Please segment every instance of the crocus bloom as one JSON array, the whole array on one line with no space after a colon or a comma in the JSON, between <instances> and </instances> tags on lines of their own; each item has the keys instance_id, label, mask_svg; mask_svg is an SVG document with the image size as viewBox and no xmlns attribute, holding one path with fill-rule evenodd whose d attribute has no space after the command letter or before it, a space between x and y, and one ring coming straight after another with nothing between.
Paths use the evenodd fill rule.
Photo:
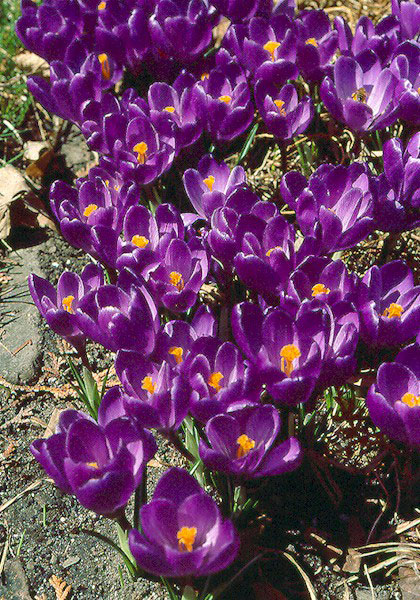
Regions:
<instances>
[{"instance_id":1,"label":"crocus bloom","mask_svg":"<svg viewBox=\"0 0 420 600\"><path fill-rule=\"evenodd\" d=\"M379 267L375 265L368 270L362 280L365 286L361 287L358 296L358 307L360 316L361 334L366 343L374 347L394 346L406 342L417 335L420 325L420 286L414 286L413 275L410 269L403 261L396 260Z\"/></svg>"},{"instance_id":2,"label":"crocus bloom","mask_svg":"<svg viewBox=\"0 0 420 600\"><path fill-rule=\"evenodd\" d=\"M299 465L301 458L301 449L298 440L292 437L277 445L275 444L280 428L280 419L277 408L269 404L262 406L256 406L230 409L227 413L214 416L207 424L205 429L210 447L200 439L199 451L201 459L208 468L233 474L244 479L278 475L293 470Z\"/></svg>"},{"instance_id":3,"label":"crocus bloom","mask_svg":"<svg viewBox=\"0 0 420 600\"><path fill-rule=\"evenodd\" d=\"M363 53L370 50L374 52L384 67L388 65L392 54L400 40L400 28L398 20L395 16L388 16L383 19L375 26L369 17L364 15L358 21L355 27L354 36L347 21L340 16L335 18L334 24L338 34L338 45L341 54L345 56L352 56L357 60L361 57Z\"/></svg>"},{"instance_id":4,"label":"crocus bloom","mask_svg":"<svg viewBox=\"0 0 420 600\"><path fill-rule=\"evenodd\" d=\"M377 181L378 187L375 203L375 215L377 226L384 231L395 232L407 231L420 225L420 134L416 133L409 141L405 152L400 138L393 138L384 143L383 150L384 173L380 175Z\"/></svg>"},{"instance_id":5,"label":"crocus bloom","mask_svg":"<svg viewBox=\"0 0 420 600\"><path fill-rule=\"evenodd\" d=\"M93 264L88 264L80 276L72 272L63 272L59 279L56 290L50 282L34 274L29 275L28 284L31 295L40 313L46 320L51 329L67 340L79 351L83 352L85 341L85 336L80 329L75 313L82 298L87 294L103 285L103 273L101 268Z\"/></svg>"},{"instance_id":6,"label":"crocus bloom","mask_svg":"<svg viewBox=\"0 0 420 600\"><path fill-rule=\"evenodd\" d=\"M307 237L314 236L319 242L319 252L324 254L351 247L366 237L373 228L373 207L371 173L366 165L355 163L348 167L325 164L320 166L310 177L308 181L299 173L295 172L287 173L283 178L281 184L281 191L284 199L296 212L297 220L302 231Z\"/></svg>"},{"instance_id":7,"label":"crocus bloom","mask_svg":"<svg viewBox=\"0 0 420 600\"><path fill-rule=\"evenodd\" d=\"M297 51L297 65L305 80L320 81L324 75L337 47L337 42L338 36L337 32L331 29L330 21L327 13L322 10L303 10L295 21L298 36Z\"/></svg>"},{"instance_id":8,"label":"crocus bloom","mask_svg":"<svg viewBox=\"0 0 420 600\"><path fill-rule=\"evenodd\" d=\"M247 2L243 2L243 0L212 0L212 4L218 9L221 14L225 16L231 21L235 23L242 23L248 20L254 16L258 9L259 5L263 3L262 0L248 0Z\"/></svg>"},{"instance_id":9,"label":"crocus bloom","mask_svg":"<svg viewBox=\"0 0 420 600\"><path fill-rule=\"evenodd\" d=\"M195 479L182 469L172 467L162 477L156 487L152 500L140 509L141 533L133 528L129 533L129 544L131 552L141 568L153 574L174 577L207 575L224 569L235 559L239 546L239 539L231 521L223 520L215 501L206 494Z\"/></svg>"},{"instance_id":10,"label":"crocus bloom","mask_svg":"<svg viewBox=\"0 0 420 600\"><path fill-rule=\"evenodd\" d=\"M295 323L290 315L281 309L274 309L266 317L257 305L248 303L242 303L233 308L232 319L232 329L237 343L248 359L250 364L247 372L245 392L252 390L260 390L262 385L266 384L267 390L275 400L290 405L295 405L308 400L314 388L321 367L320 350L316 342L305 333L305 328L300 326L299 322Z\"/></svg>"},{"instance_id":11,"label":"crocus bloom","mask_svg":"<svg viewBox=\"0 0 420 600\"><path fill-rule=\"evenodd\" d=\"M357 131L363 131L379 129L391 124L398 118L398 106L394 101L394 92L397 81L391 70L387 68L383 69L378 60L372 65L371 57L368 53L365 64L360 64L353 57L340 56L334 65L334 81L328 77L323 80L320 89L321 98L327 108L336 119L344 123L349 127Z\"/></svg>"},{"instance_id":12,"label":"crocus bloom","mask_svg":"<svg viewBox=\"0 0 420 600\"><path fill-rule=\"evenodd\" d=\"M376 383L372 385L368 392L366 403L372 420L377 427L391 438L420 449L420 348L418 344L413 344L400 351L393 363L383 363L378 370Z\"/></svg>"},{"instance_id":13,"label":"crocus bloom","mask_svg":"<svg viewBox=\"0 0 420 600\"><path fill-rule=\"evenodd\" d=\"M398 101L399 107L399 114L401 118L416 126L420 125L420 96L419 92L420 86L420 47L418 43L412 42L405 42L398 47L395 52L395 57L390 66L391 70L397 78L398 82L395 91L395 97Z\"/></svg>"},{"instance_id":14,"label":"crocus bloom","mask_svg":"<svg viewBox=\"0 0 420 600\"><path fill-rule=\"evenodd\" d=\"M140 483L145 464L151 459L156 450L156 445L151 434L139 428L131 421L124 417L109 419L115 411L109 406L110 400L104 398L98 413L99 423L95 422L92 418L80 411L68 410L61 413L57 433L46 439L36 440L31 446L32 453L47 473L65 493L74 494L82 505L97 513L112 517L120 509L126 505L130 497Z\"/></svg>"},{"instance_id":15,"label":"crocus bloom","mask_svg":"<svg viewBox=\"0 0 420 600\"><path fill-rule=\"evenodd\" d=\"M400 24L401 33L402 39L415 39L420 30L420 4L418 0L411 1L409 0L391 0L392 10L392 14L396 16Z\"/></svg>"}]
</instances>

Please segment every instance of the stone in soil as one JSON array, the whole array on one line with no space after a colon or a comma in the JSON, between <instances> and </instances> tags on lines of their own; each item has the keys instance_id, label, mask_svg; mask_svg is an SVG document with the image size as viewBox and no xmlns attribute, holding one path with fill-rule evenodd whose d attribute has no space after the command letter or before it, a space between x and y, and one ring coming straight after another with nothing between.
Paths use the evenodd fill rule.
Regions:
<instances>
[{"instance_id":1,"label":"stone in soil","mask_svg":"<svg viewBox=\"0 0 420 600\"><path fill-rule=\"evenodd\" d=\"M0 306L0 375L10 383L15 384L26 384L32 382L38 375L40 366L41 336L39 330L39 313L32 301L27 284L28 275L33 272L42 276L42 272L38 259L38 247L32 247L17 251L11 257L17 261L7 273L12 278L7 284L10 290Z\"/></svg>"},{"instance_id":2,"label":"stone in soil","mask_svg":"<svg viewBox=\"0 0 420 600\"><path fill-rule=\"evenodd\" d=\"M0 586L0 599L15 600L32 600L30 595L27 581L21 562L17 557L6 561L3 573L5 584Z\"/></svg>"}]
</instances>

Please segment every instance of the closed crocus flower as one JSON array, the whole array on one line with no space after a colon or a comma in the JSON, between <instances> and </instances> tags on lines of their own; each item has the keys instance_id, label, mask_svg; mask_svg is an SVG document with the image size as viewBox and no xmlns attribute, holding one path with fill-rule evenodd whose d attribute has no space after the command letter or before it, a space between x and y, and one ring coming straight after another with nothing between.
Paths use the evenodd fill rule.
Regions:
<instances>
[{"instance_id":1,"label":"closed crocus flower","mask_svg":"<svg viewBox=\"0 0 420 600\"><path fill-rule=\"evenodd\" d=\"M413 344L400 351L393 363L383 363L378 370L376 383L372 385L367 394L366 402L371 419L380 430L391 438L407 444L416 448L420 448L420 348L418 344Z\"/></svg>"},{"instance_id":2,"label":"closed crocus flower","mask_svg":"<svg viewBox=\"0 0 420 600\"><path fill-rule=\"evenodd\" d=\"M123 349L143 351L147 356L153 351L156 333L159 326L157 310L155 304L146 288L133 276L125 271L122 271L118 279L117 285L104 285L97 290L85 295L78 305L76 313L77 323L86 336L113 351Z\"/></svg>"},{"instance_id":3,"label":"closed crocus flower","mask_svg":"<svg viewBox=\"0 0 420 600\"><path fill-rule=\"evenodd\" d=\"M378 190L375 201L375 219L378 227L384 231L393 232L407 231L420 225L420 134L416 133L409 141L404 152L402 141L398 138L394 138L384 143L383 148L383 154L384 172L377 178Z\"/></svg>"},{"instance_id":4,"label":"closed crocus flower","mask_svg":"<svg viewBox=\"0 0 420 600\"><path fill-rule=\"evenodd\" d=\"M143 427L154 428L164 431L177 430L188 413L191 391L185 379L167 362L163 362L159 365L147 360L138 352L120 350L117 355L115 365L117 374L122 384L123 392L118 388L113 388L115 395L120 394L126 412Z\"/></svg>"},{"instance_id":5,"label":"closed crocus flower","mask_svg":"<svg viewBox=\"0 0 420 600\"><path fill-rule=\"evenodd\" d=\"M110 517L117 516L118 511L124 508L133 493L140 483L145 465L152 457L156 450L156 445L151 434L139 428L126 417L120 415L119 407L111 406L115 399L104 397L98 414L99 424L81 411L67 410L61 413L57 433L46 439L36 440L31 446L31 451L46 472L63 492L73 494L83 506L97 513Z\"/></svg>"},{"instance_id":6,"label":"closed crocus flower","mask_svg":"<svg viewBox=\"0 0 420 600\"><path fill-rule=\"evenodd\" d=\"M170 577L201 576L220 571L230 565L236 557L239 547L239 539L231 521L223 518L214 500L206 494L195 479L184 470L177 468L171 468L162 476L157 485L151 501L140 509L141 533L133 528L129 533L129 542L130 550L139 566L147 572Z\"/></svg>"},{"instance_id":7,"label":"closed crocus flower","mask_svg":"<svg viewBox=\"0 0 420 600\"><path fill-rule=\"evenodd\" d=\"M338 41L338 36L337 32L331 29L331 25L327 13L322 10L303 10L295 21L298 39L297 48L297 65L304 78L311 81L320 81L327 73L329 65L337 47Z\"/></svg>"},{"instance_id":8,"label":"closed crocus flower","mask_svg":"<svg viewBox=\"0 0 420 600\"><path fill-rule=\"evenodd\" d=\"M184 187L193 207L201 218L209 219L213 213L215 209L224 205L227 196L239 186L245 186L246 182L246 175L243 167L237 166L232 169L224 162L219 163L214 159L212 155L206 155L199 161L197 169L187 169L183 176Z\"/></svg>"},{"instance_id":9,"label":"closed crocus flower","mask_svg":"<svg viewBox=\"0 0 420 600\"><path fill-rule=\"evenodd\" d=\"M199 450L201 459L208 468L232 474L243 479L277 475L293 470L299 466L301 459L301 449L298 440L292 437L277 445L276 441L280 428L280 419L277 409L270 404L262 406L256 406L230 409L227 413L214 416L207 424L205 429L209 445L201 440Z\"/></svg>"},{"instance_id":10,"label":"closed crocus flower","mask_svg":"<svg viewBox=\"0 0 420 600\"><path fill-rule=\"evenodd\" d=\"M399 108L394 99L394 92L397 80L389 68L383 69L378 59L374 60L374 54L368 52L359 58L359 62L350 57L340 56L334 65L334 76L333 80L327 77L323 80L320 89L321 99L334 118L356 131L363 131L381 129L393 123L398 117Z\"/></svg>"},{"instance_id":11,"label":"closed crocus flower","mask_svg":"<svg viewBox=\"0 0 420 600\"><path fill-rule=\"evenodd\" d=\"M357 301L359 311L362 337L366 343L374 347L380 347L393 346L404 343L417 335L420 327L420 286L414 286L413 275L409 267L402 261L396 260L379 267L375 265L367 271L362 281L365 285L360 288Z\"/></svg>"},{"instance_id":12,"label":"closed crocus flower","mask_svg":"<svg viewBox=\"0 0 420 600\"><path fill-rule=\"evenodd\" d=\"M232 315L232 329L237 343L246 356L250 364L247 373L245 392L260 390L262 385L266 384L267 390L274 400L290 405L306 402L309 398L313 390L321 368L320 350L316 342L306 334L304 328L300 327L287 312L281 309L275 309L266 316L257 305L246 303L241 303L234 308Z\"/></svg>"},{"instance_id":13,"label":"closed crocus flower","mask_svg":"<svg viewBox=\"0 0 420 600\"><path fill-rule=\"evenodd\" d=\"M392 14L396 16L400 24L401 37L404 39L415 39L420 30L420 4L418 0L391 0L392 10Z\"/></svg>"},{"instance_id":14,"label":"closed crocus flower","mask_svg":"<svg viewBox=\"0 0 420 600\"><path fill-rule=\"evenodd\" d=\"M66 271L60 276L56 290L50 282L34 274L29 275L28 284L31 295L40 313L46 320L51 329L71 343L79 352L84 353L85 336L79 327L75 313L82 298L91 291L99 288L103 283L103 273L101 268L93 264L88 264L80 276L75 273Z\"/></svg>"},{"instance_id":15,"label":"closed crocus flower","mask_svg":"<svg viewBox=\"0 0 420 600\"><path fill-rule=\"evenodd\" d=\"M310 97L306 96L299 100L297 92L295 88L292 84L287 84L279 88L271 83L263 80L257 82L255 86L255 99L257 107L267 127L268 131L280 139L287 140L305 131L313 119L314 111L313 103Z\"/></svg>"},{"instance_id":16,"label":"closed crocus flower","mask_svg":"<svg viewBox=\"0 0 420 600\"><path fill-rule=\"evenodd\" d=\"M398 47L395 52L395 57L391 63L390 68L398 80L395 91L395 97L398 101L400 109L399 116L406 121L416 126L420 125L420 96L418 91L420 87L420 47L418 43L414 42L405 42Z\"/></svg>"},{"instance_id":17,"label":"closed crocus flower","mask_svg":"<svg viewBox=\"0 0 420 600\"><path fill-rule=\"evenodd\" d=\"M373 201L372 192L374 188L371 182L372 177L369 169L366 165L356 163L348 167L328 165L321 165L311 176L307 182L301 173L290 172L283 177L281 184L281 189L284 199L296 212L297 219L300 227L305 236L314 237L319 243L318 253L324 254L352 247L367 236L373 230Z\"/></svg>"}]
</instances>

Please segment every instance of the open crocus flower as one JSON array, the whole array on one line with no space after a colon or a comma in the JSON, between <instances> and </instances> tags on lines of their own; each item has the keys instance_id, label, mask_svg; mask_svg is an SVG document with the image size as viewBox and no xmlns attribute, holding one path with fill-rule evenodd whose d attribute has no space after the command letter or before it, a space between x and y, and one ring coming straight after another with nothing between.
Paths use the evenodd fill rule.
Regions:
<instances>
[{"instance_id":1,"label":"open crocus flower","mask_svg":"<svg viewBox=\"0 0 420 600\"><path fill-rule=\"evenodd\" d=\"M399 106L394 102L394 92L397 80L389 68L382 68L378 59L372 65L372 55L368 54L359 59L360 63L351 57L340 56L334 65L334 81L327 76L323 81L320 88L320 95L326 107L337 120L345 123L348 127L357 131L363 131L379 129L392 124L398 117Z\"/></svg>"},{"instance_id":2,"label":"open crocus flower","mask_svg":"<svg viewBox=\"0 0 420 600\"><path fill-rule=\"evenodd\" d=\"M214 500L204 492L196 480L184 470L177 468L171 468L162 476L157 485L151 501L140 509L141 533L133 528L129 533L129 543L130 549L138 565L147 572L170 577L199 576L221 571L233 562L239 549L239 539L231 521L223 519Z\"/></svg>"},{"instance_id":3,"label":"open crocus flower","mask_svg":"<svg viewBox=\"0 0 420 600\"><path fill-rule=\"evenodd\" d=\"M391 438L420 449L420 348L418 344L413 344L400 351L393 363L383 363L378 370L376 383L371 386L366 399L366 403L372 420L377 427Z\"/></svg>"},{"instance_id":4,"label":"open crocus flower","mask_svg":"<svg viewBox=\"0 0 420 600\"><path fill-rule=\"evenodd\" d=\"M72 272L65 271L59 278L56 290L50 282L34 274L29 275L28 284L31 295L40 313L46 320L51 329L64 338L83 354L86 339L79 326L75 313L82 298L89 292L96 290L103 285L104 278L101 268L91 263L86 266L80 276Z\"/></svg>"},{"instance_id":5,"label":"open crocus flower","mask_svg":"<svg viewBox=\"0 0 420 600\"><path fill-rule=\"evenodd\" d=\"M375 218L378 227L384 231L395 232L407 231L420 225L420 133L416 133L409 141L404 152L402 141L398 138L391 139L383 144L383 154L384 172L377 178L378 190L375 201Z\"/></svg>"},{"instance_id":6,"label":"open crocus flower","mask_svg":"<svg viewBox=\"0 0 420 600\"><path fill-rule=\"evenodd\" d=\"M391 0L392 10L392 14L396 16L400 25L401 37L404 39L415 39L420 31L420 4L418 0L411 1L409 0Z\"/></svg>"},{"instance_id":7,"label":"open crocus flower","mask_svg":"<svg viewBox=\"0 0 420 600\"><path fill-rule=\"evenodd\" d=\"M201 440L199 448L200 456L205 465L210 469L230 473L245 479L277 475L293 470L299 465L301 458L301 449L298 441L294 436L275 446L276 439L280 429L280 419L277 408L269 404L262 406L256 406L230 409L227 413L214 416L207 424L205 429L210 447Z\"/></svg>"},{"instance_id":8,"label":"open crocus flower","mask_svg":"<svg viewBox=\"0 0 420 600\"><path fill-rule=\"evenodd\" d=\"M233 309L232 318L232 329L237 343L248 359L250 365L247 371L245 393L249 391L259 391L264 384L274 400L290 405L306 402L309 398L313 390L321 368L320 350L317 343L305 333L305 328L300 326L299 322L295 323L291 316L282 309L275 309L265 316L262 311L257 305L248 303L240 303Z\"/></svg>"},{"instance_id":9,"label":"open crocus flower","mask_svg":"<svg viewBox=\"0 0 420 600\"><path fill-rule=\"evenodd\" d=\"M305 80L320 81L327 73L327 69L337 47L338 35L336 31L332 30L329 18L326 12L322 10L302 10L295 22L298 37L297 50L297 65Z\"/></svg>"},{"instance_id":10,"label":"open crocus flower","mask_svg":"<svg viewBox=\"0 0 420 600\"><path fill-rule=\"evenodd\" d=\"M391 70L397 78L398 82L395 91L395 97L398 101L400 108L399 117L416 126L420 126L420 96L419 92L420 86L420 47L418 43L414 42L405 42L396 49L394 58L390 66Z\"/></svg>"},{"instance_id":11,"label":"open crocus flower","mask_svg":"<svg viewBox=\"0 0 420 600\"><path fill-rule=\"evenodd\" d=\"M374 347L381 347L392 346L404 343L417 335L420 327L420 286L414 286L413 275L410 269L403 261L395 260L381 267L373 266L366 273L362 281L365 285L360 288L357 301L360 317L361 335L365 342Z\"/></svg>"},{"instance_id":12,"label":"open crocus flower","mask_svg":"<svg viewBox=\"0 0 420 600\"><path fill-rule=\"evenodd\" d=\"M255 86L255 99L257 107L270 133L283 140L287 140L305 131L312 120L314 113L314 108L312 100L308 95L299 100L295 87L291 84L286 84L280 88L268 81L262 80L258 80Z\"/></svg>"},{"instance_id":13,"label":"open crocus flower","mask_svg":"<svg viewBox=\"0 0 420 600\"><path fill-rule=\"evenodd\" d=\"M96 513L112 517L127 504L128 500L140 483L144 468L157 450L152 434L140 428L126 417L120 416L118 408L110 406L110 400L104 398L104 404L99 407L98 424L92 418L80 411L68 410L61 412L57 433L46 439L36 440L31 446L31 451L46 472L65 493L74 494L81 504Z\"/></svg>"}]
</instances>

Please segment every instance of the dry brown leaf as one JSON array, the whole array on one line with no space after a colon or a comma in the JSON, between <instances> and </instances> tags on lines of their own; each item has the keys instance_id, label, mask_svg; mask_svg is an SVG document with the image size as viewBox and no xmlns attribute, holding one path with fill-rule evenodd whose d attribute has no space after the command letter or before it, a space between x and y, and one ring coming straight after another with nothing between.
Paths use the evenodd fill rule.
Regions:
<instances>
[{"instance_id":1,"label":"dry brown leaf","mask_svg":"<svg viewBox=\"0 0 420 600\"><path fill-rule=\"evenodd\" d=\"M14 62L23 70L32 74L34 73L38 73L44 77L48 78L50 74L49 64L45 60L39 56L31 52L25 51L14 57Z\"/></svg>"},{"instance_id":2,"label":"dry brown leaf","mask_svg":"<svg viewBox=\"0 0 420 600\"><path fill-rule=\"evenodd\" d=\"M39 159L41 153L48 148L48 144L43 141L26 141L23 146L23 155L25 159L31 161L35 161Z\"/></svg>"},{"instance_id":3,"label":"dry brown leaf","mask_svg":"<svg viewBox=\"0 0 420 600\"><path fill-rule=\"evenodd\" d=\"M17 195L23 192L28 192L29 188L23 176L16 168L11 165L7 165L4 167L0 168L0 239L4 239L9 235L11 226L9 206L16 198Z\"/></svg>"},{"instance_id":4,"label":"dry brown leaf","mask_svg":"<svg viewBox=\"0 0 420 600\"><path fill-rule=\"evenodd\" d=\"M47 426L42 437L46 438L56 433L56 429L58 424L60 415L62 411L62 409L54 408L53 413L52 413Z\"/></svg>"},{"instance_id":5,"label":"dry brown leaf","mask_svg":"<svg viewBox=\"0 0 420 600\"><path fill-rule=\"evenodd\" d=\"M55 575L52 575L49 582L56 592L56 596L57 600L66 600L71 591L71 585L67 585L65 581Z\"/></svg>"},{"instance_id":6,"label":"dry brown leaf","mask_svg":"<svg viewBox=\"0 0 420 600\"><path fill-rule=\"evenodd\" d=\"M349 547L343 568L344 572L354 573L358 573L360 569L362 556L359 552Z\"/></svg>"},{"instance_id":7,"label":"dry brown leaf","mask_svg":"<svg viewBox=\"0 0 420 600\"><path fill-rule=\"evenodd\" d=\"M31 163L26 169L26 174L33 179L38 179L42 178L50 163L55 155L54 150L49 149L41 153L38 159Z\"/></svg>"}]
</instances>

